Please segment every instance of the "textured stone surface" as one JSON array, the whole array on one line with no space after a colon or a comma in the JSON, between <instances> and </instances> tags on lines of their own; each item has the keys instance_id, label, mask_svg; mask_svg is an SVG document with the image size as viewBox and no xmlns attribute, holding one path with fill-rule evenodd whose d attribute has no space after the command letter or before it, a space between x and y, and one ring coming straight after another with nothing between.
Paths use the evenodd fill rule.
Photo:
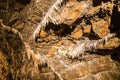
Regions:
<instances>
[{"instance_id":1,"label":"textured stone surface","mask_svg":"<svg viewBox=\"0 0 120 80\"><path fill-rule=\"evenodd\" d=\"M87 25L83 27L83 33L90 33L91 31L91 25Z\"/></svg>"},{"instance_id":2,"label":"textured stone surface","mask_svg":"<svg viewBox=\"0 0 120 80\"><path fill-rule=\"evenodd\" d=\"M80 39L78 38L82 37L83 33L83 31L81 27L79 27L78 28L79 24L76 29L75 27L75 30L71 33L71 37L75 38L76 39Z\"/></svg>"},{"instance_id":3,"label":"textured stone surface","mask_svg":"<svg viewBox=\"0 0 120 80\"><path fill-rule=\"evenodd\" d=\"M61 5L54 6L55 1L61 1L59 0L31 0L30 3L20 10L11 12L12 15L8 22L9 26L4 25L0 19L0 79L8 79L14 80L18 79L23 80L29 79L34 80L108 80L120 80L120 54L119 49L120 51L119 25L118 21L120 16L119 11L115 8L118 2L114 2L108 1L98 2L98 4L96 0L89 1L67 0ZM44 19L47 14L52 20L46 24L44 29L41 30L39 36L36 41L33 38L33 34L36 28ZM48 14L50 9L54 9L52 13ZM58 24L54 24L54 20L58 20ZM117 35L112 35L111 31L112 32ZM84 36L84 33L88 34ZM87 9L88 11L84 10Z\"/></svg>"},{"instance_id":4,"label":"textured stone surface","mask_svg":"<svg viewBox=\"0 0 120 80\"><path fill-rule=\"evenodd\" d=\"M107 22L103 20L99 20L98 22L93 22L92 24L92 28L95 33L101 38L102 38L111 32L109 30L108 28L109 26Z\"/></svg>"}]
</instances>

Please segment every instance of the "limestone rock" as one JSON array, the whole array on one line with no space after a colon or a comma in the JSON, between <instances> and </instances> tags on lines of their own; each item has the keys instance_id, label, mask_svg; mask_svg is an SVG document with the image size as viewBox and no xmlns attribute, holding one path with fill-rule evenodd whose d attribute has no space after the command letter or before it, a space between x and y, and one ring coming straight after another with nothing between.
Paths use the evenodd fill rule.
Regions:
<instances>
[{"instance_id":1,"label":"limestone rock","mask_svg":"<svg viewBox=\"0 0 120 80\"><path fill-rule=\"evenodd\" d=\"M102 38L111 32L109 30L108 28L109 26L108 22L104 21L105 20L101 20L97 22L93 22L92 24L92 28L95 33L101 38Z\"/></svg>"},{"instance_id":2,"label":"limestone rock","mask_svg":"<svg viewBox=\"0 0 120 80\"><path fill-rule=\"evenodd\" d=\"M79 28L74 28L76 29L72 32L71 37L75 38L76 39L80 39L78 38L82 37L83 33L83 30L82 29L78 27Z\"/></svg>"},{"instance_id":3,"label":"limestone rock","mask_svg":"<svg viewBox=\"0 0 120 80\"><path fill-rule=\"evenodd\" d=\"M22 80L77 80L105 80L109 79L114 80L120 80L120 40L119 35L120 37L119 30L119 15L120 17L119 11L113 7L117 7L120 1L116 0L113 3L109 0L28 0L26 1L31 1L26 5L24 5L24 8L20 9L9 6L9 13L12 15L9 26L4 25L0 19L0 80L10 80L8 79L15 80L19 79ZM34 32L38 29L38 33L40 37L38 37L36 43L33 38ZM21 5L26 0L20 0ZM90 36L87 37L82 34L86 33ZM117 35L111 36L112 32ZM11 0L13 3L18 0ZM6 10L6 6L2 6L5 8ZM115 24L117 20L118 24ZM41 25L42 27L44 29L41 29ZM100 38L96 37L96 33L98 37ZM39 30L38 26L40 27Z\"/></svg>"},{"instance_id":4,"label":"limestone rock","mask_svg":"<svg viewBox=\"0 0 120 80\"><path fill-rule=\"evenodd\" d=\"M41 30L40 35L40 37L46 37L47 35L47 33L45 31Z\"/></svg>"},{"instance_id":5,"label":"limestone rock","mask_svg":"<svg viewBox=\"0 0 120 80\"><path fill-rule=\"evenodd\" d=\"M91 25L85 25L87 26L83 26L83 33L90 33L91 31Z\"/></svg>"}]
</instances>

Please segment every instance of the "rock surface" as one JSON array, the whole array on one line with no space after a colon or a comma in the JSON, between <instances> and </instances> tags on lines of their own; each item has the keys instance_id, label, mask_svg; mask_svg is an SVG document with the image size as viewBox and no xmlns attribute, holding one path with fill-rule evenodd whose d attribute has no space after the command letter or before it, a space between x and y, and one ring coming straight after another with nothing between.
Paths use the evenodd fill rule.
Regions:
<instances>
[{"instance_id":1,"label":"rock surface","mask_svg":"<svg viewBox=\"0 0 120 80\"><path fill-rule=\"evenodd\" d=\"M14 4L19 4L22 6L14 5L14 8L9 6L10 13L9 18L2 17L4 21L0 20L0 79L3 80L9 79L12 80L20 79L43 80L120 80L120 51L119 53L120 47L120 25L119 21L120 17L119 6L120 1L115 0L113 3L109 0L98 0L100 1L92 0L81 1L79 0L63 0L63 3L58 0L35 0L27 1L23 0L19 2L12 0ZM44 24L41 22L47 23L39 30L39 38L38 36L35 41L33 37L35 31L39 25ZM59 9L54 12L54 11L48 14L51 9ZM55 3L62 3L61 6ZM0 14L5 15L1 11ZM12 4L8 1L9 5Z\"/></svg>"}]
</instances>

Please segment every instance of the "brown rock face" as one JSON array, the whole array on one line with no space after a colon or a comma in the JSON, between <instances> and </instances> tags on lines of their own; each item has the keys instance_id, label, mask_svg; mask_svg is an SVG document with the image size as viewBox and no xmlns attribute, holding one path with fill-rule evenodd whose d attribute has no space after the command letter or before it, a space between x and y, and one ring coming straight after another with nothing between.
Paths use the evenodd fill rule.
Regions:
<instances>
[{"instance_id":1,"label":"brown rock face","mask_svg":"<svg viewBox=\"0 0 120 80\"><path fill-rule=\"evenodd\" d=\"M92 24L92 28L95 33L101 38L102 38L108 34L110 33L109 28L108 30L109 26L108 22L103 21L105 20L100 20L97 22L93 22Z\"/></svg>"},{"instance_id":2,"label":"brown rock face","mask_svg":"<svg viewBox=\"0 0 120 80\"><path fill-rule=\"evenodd\" d=\"M75 38L76 39L80 39L78 38L82 37L83 33L83 31L81 27L79 26L78 28L74 28L76 29L71 33L71 37Z\"/></svg>"},{"instance_id":3,"label":"brown rock face","mask_svg":"<svg viewBox=\"0 0 120 80\"><path fill-rule=\"evenodd\" d=\"M24 0L20 1L16 0L13 0L6 2L2 0L0 2L0 16L4 15L0 21L0 80L120 80L120 24L119 19L120 21L120 16L119 5L120 1L116 0L112 1L110 0L29 0ZM7 10L6 15L1 12L2 10ZM20 4L18 5L10 6L14 4ZM9 26L5 25L4 23L8 24ZM36 38L36 34L38 34L37 36ZM8 3L5 5L3 4ZM9 11L9 16L8 14ZM6 16L8 17L3 17Z\"/></svg>"},{"instance_id":4,"label":"brown rock face","mask_svg":"<svg viewBox=\"0 0 120 80\"><path fill-rule=\"evenodd\" d=\"M87 25L83 27L83 33L90 33L91 31L91 25Z\"/></svg>"},{"instance_id":5,"label":"brown rock face","mask_svg":"<svg viewBox=\"0 0 120 80\"><path fill-rule=\"evenodd\" d=\"M47 35L47 33L46 32L42 30L40 33L41 38L42 37L46 37Z\"/></svg>"}]
</instances>

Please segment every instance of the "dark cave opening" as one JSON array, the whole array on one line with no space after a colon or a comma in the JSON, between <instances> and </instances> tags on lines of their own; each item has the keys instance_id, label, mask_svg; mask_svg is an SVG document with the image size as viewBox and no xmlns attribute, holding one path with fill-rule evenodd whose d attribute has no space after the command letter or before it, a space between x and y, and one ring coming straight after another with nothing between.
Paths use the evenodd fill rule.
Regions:
<instances>
[{"instance_id":1,"label":"dark cave opening","mask_svg":"<svg viewBox=\"0 0 120 80\"><path fill-rule=\"evenodd\" d=\"M114 6L113 11L113 13L111 17L111 21L110 30L112 33L116 33L118 37L119 36L120 38L120 33L119 35L120 31L120 12L118 10L118 6Z\"/></svg>"},{"instance_id":2,"label":"dark cave opening","mask_svg":"<svg viewBox=\"0 0 120 80\"><path fill-rule=\"evenodd\" d=\"M32 1L30 0L16 0L16 2L18 2L24 5L26 5L30 3Z\"/></svg>"},{"instance_id":3,"label":"dark cave opening","mask_svg":"<svg viewBox=\"0 0 120 80\"><path fill-rule=\"evenodd\" d=\"M97 6L101 4L103 2L105 3L111 0L92 0L93 2L93 6Z\"/></svg>"},{"instance_id":4,"label":"dark cave opening","mask_svg":"<svg viewBox=\"0 0 120 80\"><path fill-rule=\"evenodd\" d=\"M52 30L56 36L61 37L68 36L66 35L72 34L70 33L74 30L73 26L72 29L69 25L65 24L62 24L56 25L52 23L50 23L46 26L45 30L46 32L51 33L50 30Z\"/></svg>"}]
</instances>

